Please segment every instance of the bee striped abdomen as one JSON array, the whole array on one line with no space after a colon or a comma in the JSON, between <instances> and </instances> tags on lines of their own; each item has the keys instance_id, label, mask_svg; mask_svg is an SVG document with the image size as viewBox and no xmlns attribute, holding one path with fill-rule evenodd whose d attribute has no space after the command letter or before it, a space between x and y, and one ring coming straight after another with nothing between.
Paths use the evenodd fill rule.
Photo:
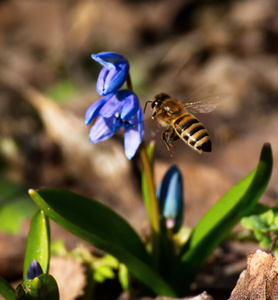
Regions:
<instances>
[{"instance_id":1,"label":"bee striped abdomen","mask_svg":"<svg viewBox=\"0 0 278 300\"><path fill-rule=\"evenodd\" d=\"M201 153L202 152L211 152L211 141L207 131L204 127L193 115L186 113L183 114L183 115L174 120L173 125L178 135L187 143L197 151Z\"/></svg>"}]
</instances>

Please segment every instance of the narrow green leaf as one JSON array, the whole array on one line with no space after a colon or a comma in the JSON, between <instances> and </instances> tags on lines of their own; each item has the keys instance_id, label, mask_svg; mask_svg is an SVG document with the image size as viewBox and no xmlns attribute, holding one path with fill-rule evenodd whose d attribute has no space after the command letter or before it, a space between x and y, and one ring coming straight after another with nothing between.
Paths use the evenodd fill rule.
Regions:
<instances>
[{"instance_id":1,"label":"narrow green leaf","mask_svg":"<svg viewBox=\"0 0 278 300\"><path fill-rule=\"evenodd\" d=\"M40 265L44 273L48 272L50 256L50 233L49 222L48 218L43 211L37 209L32 219L28 236L26 247L24 265L24 273L23 271L24 277L22 278L26 279L27 270L34 258Z\"/></svg>"},{"instance_id":2,"label":"narrow green leaf","mask_svg":"<svg viewBox=\"0 0 278 300\"><path fill-rule=\"evenodd\" d=\"M257 167L246 177L225 194L208 212L200 221L193 230L192 234L189 240L183 248L181 252L181 256L174 266L170 276L170 280L180 295L185 293L197 272L202 268L208 257L230 231L242 218L250 213L256 204L266 187L270 178L272 170L272 154L270 144L265 144L262 149L259 163Z\"/></svg>"},{"instance_id":3,"label":"narrow green leaf","mask_svg":"<svg viewBox=\"0 0 278 300\"><path fill-rule=\"evenodd\" d=\"M6 281L4 279L0 277L0 295L1 295L7 300L15 300L15 291L11 285Z\"/></svg>"},{"instance_id":4,"label":"narrow green leaf","mask_svg":"<svg viewBox=\"0 0 278 300\"><path fill-rule=\"evenodd\" d=\"M154 172L153 168L154 164L155 142L150 142L152 143L149 143L145 150L148 159L149 167L146 168L146 164L145 159L142 158L143 166L142 173L141 178L142 176L142 193L145 205L149 219L151 220L152 217L151 212L151 200L153 196L152 193L152 188L149 187L151 183L154 187L154 182L150 182L150 178L154 179L153 178L154 176ZM142 144L141 147L145 147L145 144ZM154 193L155 191L155 186L154 188Z\"/></svg>"},{"instance_id":5,"label":"narrow green leaf","mask_svg":"<svg viewBox=\"0 0 278 300\"><path fill-rule=\"evenodd\" d=\"M176 295L167 283L166 283L152 267L152 262L150 256L147 252L144 245L137 234L127 222L112 210L106 206L92 199L66 191L53 189L37 191L31 190L29 192L32 198L39 207L52 219L67 230L106 252L109 253L125 264L133 275L158 294L174 296Z\"/></svg>"},{"instance_id":6,"label":"narrow green leaf","mask_svg":"<svg viewBox=\"0 0 278 300\"><path fill-rule=\"evenodd\" d=\"M48 274L42 274L37 277L36 277L32 280L26 280L17 286L16 291L16 300L50 300L48 299L55 300L59 300L59 292L57 283L53 276L52 276Z\"/></svg>"},{"instance_id":7,"label":"narrow green leaf","mask_svg":"<svg viewBox=\"0 0 278 300\"><path fill-rule=\"evenodd\" d=\"M151 244L152 256L155 267L159 270L159 262L161 258L161 243L161 229L159 215L159 210L158 203L156 195L156 190L154 180L153 169L153 165L155 144L153 143L149 144L148 148L145 148L145 144L142 142L140 149L140 155L142 163L143 168L142 173L142 192L145 205L149 219L151 228Z\"/></svg>"}]
</instances>

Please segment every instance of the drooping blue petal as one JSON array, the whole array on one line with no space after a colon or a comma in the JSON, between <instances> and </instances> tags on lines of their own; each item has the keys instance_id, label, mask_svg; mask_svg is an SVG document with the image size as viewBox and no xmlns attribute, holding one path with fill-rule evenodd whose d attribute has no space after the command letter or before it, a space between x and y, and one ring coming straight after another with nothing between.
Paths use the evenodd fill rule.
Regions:
<instances>
[{"instance_id":1,"label":"drooping blue petal","mask_svg":"<svg viewBox=\"0 0 278 300\"><path fill-rule=\"evenodd\" d=\"M110 71L110 70L104 67L103 67L100 72L98 77L96 85L96 89L99 94L103 96L107 91L108 93L106 83L106 79Z\"/></svg>"},{"instance_id":2,"label":"drooping blue petal","mask_svg":"<svg viewBox=\"0 0 278 300\"><path fill-rule=\"evenodd\" d=\"M100 52L102 53L92 55L92 58L101 64L103 67L100 73L97 81L96 88L98 93L103 96L109 93L115 92L123 85L127 78L129 70L129 64L127 60L121 55L116 53L110 52Z\"/></svg>"},{"instance_id":3,"label":"drooping blue petal","mask_svg":"<svg viewBox=\"0 0 278 300\"><path fill-rule=\"evenodd\" d=\"M139 146L142 141L142 139L144 132L142 118L143 120L143 113L141 109L139 109L136 115L132 118L130 126L124 126L125 128L124 139L125 153L128 159L131 159L135 154Z\"/></svg>"},{"instance_id":4,"label":"drooping blue petal","mask_svg":"<svg viewBox=\"0 0 278 300\"><path fill-rule=\"evenodd\" d=\"M130 90L125 90L124 104L121 113L121 119L125 119L129 120L130 118L136 114L140 106L138 97L137 96L137 95Z\"/></svg>"},{"instance_id":5,"label":"drooping blue petal","mask_svg":"<svg viewBox=\"0 0 278 300\"><path fill-rule=\"evenodd\" d=\"M27 280L31 280L40 275L44 273L43 272L42 269L40 265L37 261L38 260L34 259L33 260L30 265L27 271L26 278Z\"/></svg>"},{"instance_id":6,"label":"drooping blue petal","mask_svg":"<svg viewBox=\"0 0 278 300\"><path fill-rule=\"evenodd\" d=\"M140 132L137 131L132 129L128 129L130 130L126 130L124 136L124 141L125 153L128 159L131 159L135 154L141 142Z\"/></svg>"},{"instance_id":7,"label":"drooping blue petal","mask_svg":"<svg viewBox=\"0 0 278 300\"><path fill-rule=\"evenodd\" d=\"M104 67L110 70L116 68L115 65L117 63L121 61L126 62L128 65L128 62L123 55L117 53L111 52L99 52L101 53L91 55L91 58L99 63Z\"/></svg>"},{"instance_id":8,"label":"drooping blue petal","mask_svg":"<svg viewBox=\"0 0 278 300\"><path fill-rule=\"evenodd\" d=\"M97 81L96 88L98 93L103 96L107 95L107 94L116 92L124 83L127 77L128 71L128 69L118 70L120 69L115 69L109 70L106 68L102 68Z\"/></svg>"},{"instance_id":9,"label":"drooping blue petal","mask_svg":"<svg viewBox=\"0 0 278 300\"><path fill-rule=\"evenodd\" d=\"M108 73L105 84L105 91L104 91L106 94L113 91L113 92L117 91L120 87L122 87L127 78L129 71L129 64L121 62L115 64L116 69L114 70L112 70Z\"/></svg>"},{"instance_id":10,"label":"drooping blue petal","mask_svg":"<svg viewBox=\"0 0 278 300\"><path fill-rule=\"evenodd\" d=\"M90 124L93 119L98 115L100 110L107 101L111 98L112 94L110 94L100 99L91 105L88 109L85 114L85 123L86 125Z\"/></svg>"},{"instance_id":11,"label":"drooping blue petal","mask_svg":"<svg viewBox=\"0 0 278 300\"><path fill-rule=\"evenodd\" d=\"M108 70L108 69L104 67L101 71L98 78L96 86L97 92L102 96L104 96L110 93L116 92L118 89L122 87L127 78L129 70L129 66L124 64L117 64L115 69Z\"/></svg>"},{"instance_id":12,"label":"drooping blue petal","mask_svg":"<svg viewBox=\"0 0 278 300\"><path fill-rule=\"evenodd\" d=\"M159 205L161 214L168 224L172 224L174 227L173 229L175 233L179 230L182 223L183 197L182 178L180 172L176 166L172 166L167 172L157 190L157 197L159 201ZM166 221L168 220L171 222Z\"/></svg>"},{"instance_id":13,"label":"drooping blue petal","mask_svg":"<svg viewBox=\"0 0 278 300\"><path fill-rule=\"evenodd\" d=\"M141 106L137 112L136 117L137 115L137 124L136 122L137 129L140 133L141 137L142 140L144 133L143 113Z\"/></svg>"},{"instance_id":14,"label":"drooping blue petal","mask_svg":"<svg viewBox=\"0 0 278 300\"><path fill-rule=\"evenodd\" d=\"M99 114L101 116L105 118L108 118L114 115L118 112L120 116L120 114L121 110L124 104L124 100L123 102L120 98L119 100L118 94L120 94L120 91L119 91L113 95L109 101L100 109Z\"/></svg>"},{"instance_id":15,"label":"drooping blue petal","mask_svg":"<svg viewBox=\"0 0 278 300\"><path fill-rule=\"evenodd\" d=\"M94 125L92 127L89 134L89 140L93 143L97 143L105 140L109 138L114 134L116 130L115 126L115 122L114 117L109 118L105 119L101 117L99 117L96 121Z\"/></svg>"}]
</instances>

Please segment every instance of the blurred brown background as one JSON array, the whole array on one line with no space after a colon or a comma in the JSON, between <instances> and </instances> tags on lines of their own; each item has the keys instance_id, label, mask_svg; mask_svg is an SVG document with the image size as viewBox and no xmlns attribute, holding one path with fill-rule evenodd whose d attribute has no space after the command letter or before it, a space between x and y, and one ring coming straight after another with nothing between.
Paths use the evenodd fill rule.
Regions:
<instances>
[{"instance_id":1,"label":"blurred brown background","mask_svg":"<svg viewBox=\"0 0 278 300\"><path fill-rule=\"evenodd\" d=\"M122 133L116 134L113 139L94 145L88 141L89 126L84 126L84 115L87 108L100 97L94 89L100 66L90 58L91 54L103 51L112 51L121 53L129 60L134 88L140 99L142 106L157 93L162 91L184 100L187 95L211 85L216 86L215 93L226 97L215 111L207 115L196 115L212 135L213 151L210 155L199 155L179 140L174 147L174 158L170 157L159 136L156 136L157 146L155 171L157 183L170 165L177 164L184 176L186 209L185 214L185 225L194 226L200 218L225 192L246 175L256 166L263 143L271 142L274 158L274 167L272 179L262 201L271 205L276 204L278 190L276 165L278 156L278 3L274 0L215 1L185 1L179 0L149 1L75 0L49 1L0 1L0 164L2 177L27 188L57 187L71 190L94 198L109 205L126 218L140 231L140 225L146 218L140 192L140 162L138 156L129 162L124 155ZM148 110L146 118L151 116Z\"/></svg>"}]
</instances>

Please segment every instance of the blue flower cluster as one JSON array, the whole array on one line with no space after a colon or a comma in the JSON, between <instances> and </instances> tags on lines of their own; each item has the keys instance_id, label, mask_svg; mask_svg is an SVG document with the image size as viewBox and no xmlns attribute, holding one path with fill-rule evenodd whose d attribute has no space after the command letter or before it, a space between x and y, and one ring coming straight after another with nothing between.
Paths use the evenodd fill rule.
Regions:
<instances>
[{"instance_id":1,"label":"blue flower cluster","mask_svg":"<svg viewBox=\"0 0 278 300\"><path fill-rule=\"evenodd\" d=\"M129 72L129 64L125 57L119 54L111 52L102 52L97 54L93 54L92 58L103 66L98 78L96 86L97 92L103 97L90 106L85 115L85 124L87 125L91 123L94 118L98 116L98 118L92 127L89 134L89 140L93 143L97 143L105 140L109 138L122 127L124 128L124 139L125 153L128 159L132 158L136 152L141 142L144 133L143 122L143 112L136 94L130 89L120 89L127 79Z\"/></svg>"}]
</instances>

